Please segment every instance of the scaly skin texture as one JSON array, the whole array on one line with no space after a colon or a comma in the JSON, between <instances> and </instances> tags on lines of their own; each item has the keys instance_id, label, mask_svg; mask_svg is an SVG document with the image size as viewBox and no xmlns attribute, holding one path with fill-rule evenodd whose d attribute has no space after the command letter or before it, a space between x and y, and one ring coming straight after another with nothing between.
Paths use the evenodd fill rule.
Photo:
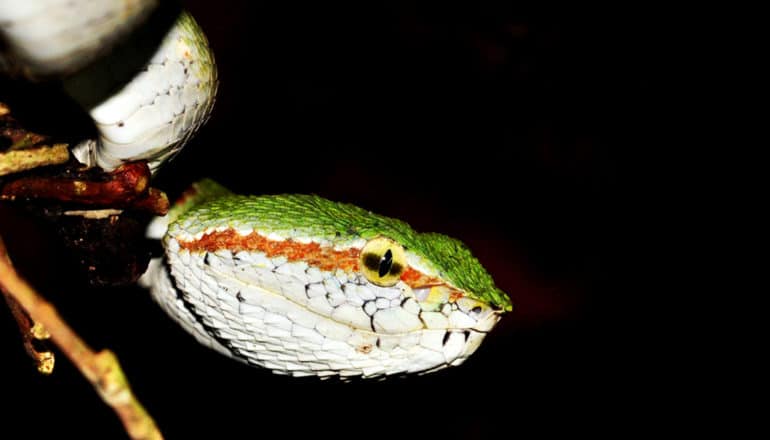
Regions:
<instances>
[{"instance_id":1,"label":"scaly skin texture","mask_svg":"<svg viewBox=\"0 0 770 440\"><path fill-rule=\"evenodd\" d=\"M164 219L156 220L148 234L163 239L165 258L153 262L143 281L159 304L200 342L236 359L283 374L300 375L373 377L392 374L427 372L463 363L512 304L471 252L461 242L440 234L416 232L404 222L384 217L354 206L305 195L237 196L211 181L203 181ZM0 31L6 40L9 57L0 65L34 76L59 76L78 71L64 81L66 91L89 112L99 132L99 139L82 143L72 151L80 161L109 170L131 161L146 160L154 172L176 154L209 115L217 88L216 66L203 33L188 14L155 0L73 0L0 0ZM132 12L123 22L121 12L127 4Z\"/></svg>"},{"instance_id":2,"label":"scaly skin texture","mask_svg":"<svg viewBox=\"0 0 770 440\"><path fill-rule=\"evenodd\" d=\"M72 148L73 155L83 164L112 170L127 162L146 160L153 174L178 153L207 119L213 107L218 84L216 64L204 33L190 14L177 8L173 3L154 0L0 0L0 73L6 70L16 76L32 78L62 78L65 91L89 113L98 131L98 138L86 140Z\"/></svg>"},{"instance_id":3,"label":"scaly skin texture","mask_svg":"<svg viewBox=\"0 0 770 440\"><path fill-rule=\"evenodd\" d=\"M463 363L468 358L511 305L509 298L495 286L490 275L461 242L440 234L415 232L404 222L378 215L348 204L334 202L312 195L239 196L231 193L210 180L197 183L163 220L156 222L154 237L168 224L163 240L166 258L154 261L143 281L161 307L200 342L224 354L280 374L372 377L403 373L428 372Z\"/></svg>"},{"instance_id":4,"label":"scaly skin texture","mask_svg":"<svg viewBox=\"0 0 770 440\"><path fill-rule=\"evenodd\" d=\"M418 255L425 269L467 293L471 297L506 311L512 311L512 305L508 296L496 287L491 276L461 241L436 233L417 233L405 222L376 214L350 204L333 202L314 195L286 195L246 196L234 195L210 179L197 184L200 199L188 201L185 212L171 225L171 229L180 228L192 235L224 225L234 229L255 228L265 235L273 233L286 237L308 237L314 240L338 244L345 244L361 239L369 239L380 235L389 237L400 243L405 249Z\"/></svg>"}]
</instances>

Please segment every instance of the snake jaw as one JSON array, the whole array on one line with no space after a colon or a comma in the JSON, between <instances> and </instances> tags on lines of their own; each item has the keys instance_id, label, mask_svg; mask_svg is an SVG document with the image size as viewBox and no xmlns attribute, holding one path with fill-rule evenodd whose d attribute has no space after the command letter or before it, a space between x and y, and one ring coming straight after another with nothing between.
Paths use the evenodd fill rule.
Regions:
<instances>
[{"instance_id":1,"label":"snake jaw","mask_svg":"<svg viewBox=\"0 0 770 440\"><path fill-rule=\"evenodd\" d=\"M151 281L152 292L157 301L203 343L242 361L270 369L279 374L327 376L331 375L372 377L392 374L434 371L452 365L459 365L476 350L489 329L498 321L500 315L492 313L478 321L463 311L460 303L447 301L436 311L424 310L413 289L403 280L391 287L378 286L369 282L358 272L338 268L329 270L256 250L203 249L189 248L191 244L166 236L166 267L155 275L159 280Z\"/></svg>"}]
</instances>

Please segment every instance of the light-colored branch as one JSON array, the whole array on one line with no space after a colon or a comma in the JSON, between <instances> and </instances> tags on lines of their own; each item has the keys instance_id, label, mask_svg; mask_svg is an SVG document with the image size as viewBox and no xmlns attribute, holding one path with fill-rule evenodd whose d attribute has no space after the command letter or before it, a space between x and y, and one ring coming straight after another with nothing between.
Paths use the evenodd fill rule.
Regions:
<instances>
[{"instance_id":1,"label":"light-colored branch","mask_svg":"<svg viewBox=\"0 0 770 440\"><path fill-rule=\"evenodd\" d=\"M55 365L55 356L49 349L38 350L33 343L33 340L42 341L51 337L45 328L39 323L33 322L24 309L20 306L16 300L0 288L8 306L19 327L23 342L26 351L35 362L38 370L41 374L47 375L52 373Z\"/></svg>"},{"instance_id":2,"label":"light-colored branch","mask_svg":"<svg viewBox=\"0 0 770 440\"><path fill-rule=\"evenodd\" d=\"M0 152L0 176L19 172L39 167L51 165L62 164L69 160L69 150L67 144L56 144L52 146L40 146L32 148L13 150L5 152Z\"/></svg>"},{"instance_id":3,"label":"light-colored branch","mask_svg":"<svg viewBox=\"0 0 770 440\"><path fill-rule=\"evenodd\" d=\"M106 403L113 408L121 420L128 434L133 439L152 440L163 439L161 434L152 418L134 396L115 355L109 350L94 352L64 321L53 306L38 294L13 268L0 237L0 289L15 299L34 321L43 325L50 332L51 339L81 372L94 387Z\"/></svg>"}]
</instances>

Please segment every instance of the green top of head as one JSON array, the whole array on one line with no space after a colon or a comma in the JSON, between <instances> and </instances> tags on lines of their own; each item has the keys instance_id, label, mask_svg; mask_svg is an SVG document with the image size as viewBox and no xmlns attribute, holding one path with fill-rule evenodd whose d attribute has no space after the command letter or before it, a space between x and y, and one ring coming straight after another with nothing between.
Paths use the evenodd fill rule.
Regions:
<instances>
[{"instance_id":1,"label":"green top of head","mask_svg":"<svg viewBox=\"0 0 770 440\"><path fill-rule=\"evenodd\" d=\"M170 226L172 232L180 230L193 235L214 227L226 226L237 229L255 229L267 233L274 233L284 237L309 237L317 240L338 243L350 242L360 238L367 239L379 236L386 236L400 243L406 251L417 255L444 280L464 291L470 296L503 310L510 311L512 307L510 300L506 294L496 287L490 275L462 242L441 234L416 232L405 222L379 215L349 204L333 202L314 195L282 195L248 196L234 195L213 181L205 180L195 185L196 194L170 213L179 219Z\"/></svg>"}]
</instances>

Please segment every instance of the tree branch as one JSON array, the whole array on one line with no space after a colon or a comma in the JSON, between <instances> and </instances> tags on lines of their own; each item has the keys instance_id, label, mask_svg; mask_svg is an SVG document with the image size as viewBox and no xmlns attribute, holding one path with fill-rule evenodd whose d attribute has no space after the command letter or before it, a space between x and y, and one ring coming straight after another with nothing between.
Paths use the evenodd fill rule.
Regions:
<instances>
[{"instance_id":1,"label":"tree branch","mask_svg":"<svg viewBox=\"0 0 770 440\"><path fill-rule=\"evenodd\" d=\"M35 323L13 297L2 291L4 297L9 308L19 327L23 340L23 344L27 353L33 358L40 373L47 375L52 373L55 365L55 356L50 350L46 349L38 350L35 346L34 341L40 343L50 337L46 329L38 323Z\"/></svg>"},{"instance_id":2,"label":"tree branch","mask_svg":"<svg viewBox=\"0 0 770 440\"><path fill-rule=\"evenodd\" d=\"M0 290L14 299L29 315L34 321L43 325L49 332L52 340L95 388L103 400L116 412L131 439L154 440L162 439L162 435L149 414L138 401L131 390L114 353L108 350L95 352L66 324L52 304L40 296L26 281L20 277L11 264L1 238L0 239Z\"/></svg>"}]
</instances>

